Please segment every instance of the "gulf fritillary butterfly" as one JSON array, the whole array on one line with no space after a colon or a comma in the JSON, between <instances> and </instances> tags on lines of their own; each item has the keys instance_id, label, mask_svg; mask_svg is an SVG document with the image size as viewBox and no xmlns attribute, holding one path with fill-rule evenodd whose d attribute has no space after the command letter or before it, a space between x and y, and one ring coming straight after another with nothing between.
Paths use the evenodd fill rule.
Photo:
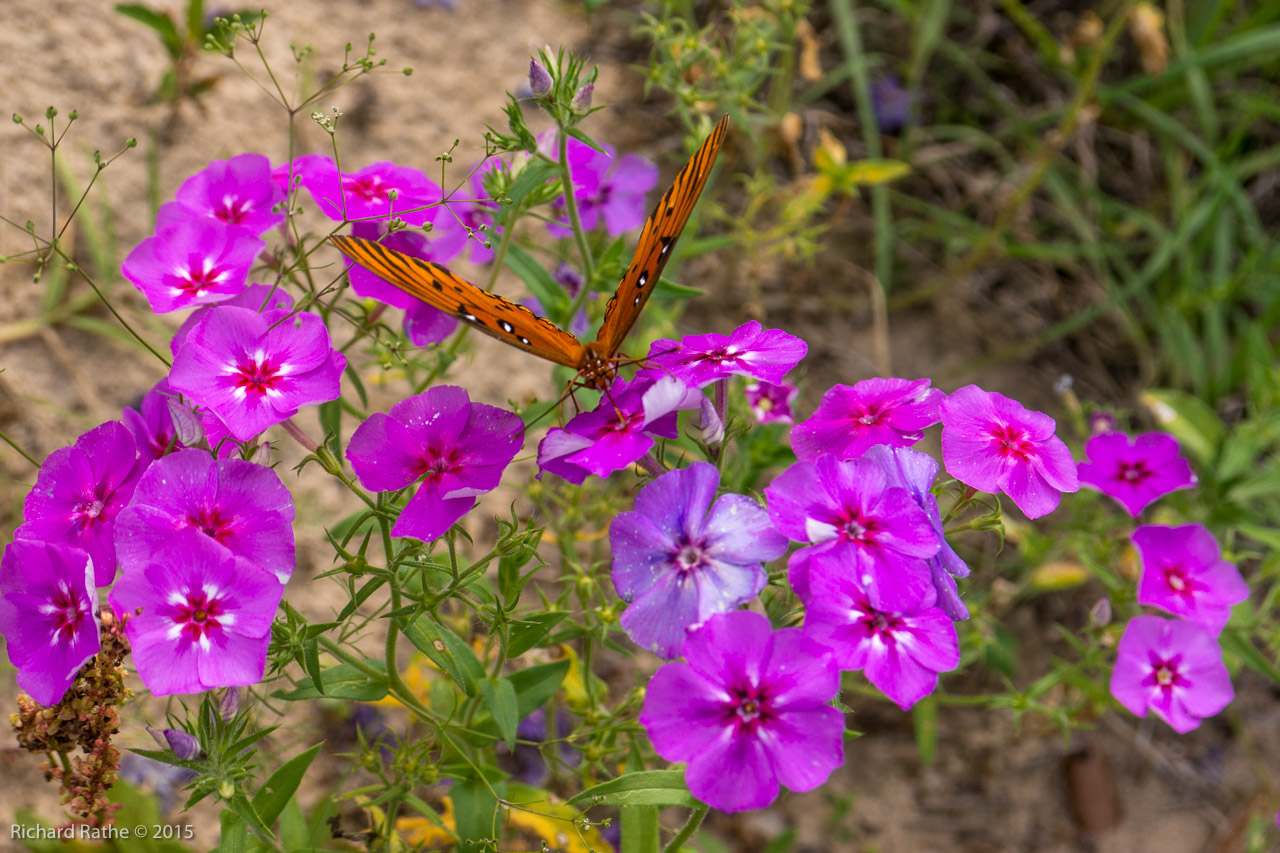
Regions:
<instances>
[{"instance_id":1,"label":"gulf fritillary butterfly","mask_svg":"<svg viewBox=\"0 0 1280 853\"><path fill-rule=\"evenodd\" d=\"M606 308L604 320L595 340L585 343L524 307L467 282L439 264L406 255L372 240L336 235L328 238L342 253L366 269L421 300L506 343L550 361L576 369L578 385L606 390L616 373L620 347L639 316L661 274L707 180L729 125L725 116L678 174L645 222L632 261Z\"/></svg>"}]
</instances>

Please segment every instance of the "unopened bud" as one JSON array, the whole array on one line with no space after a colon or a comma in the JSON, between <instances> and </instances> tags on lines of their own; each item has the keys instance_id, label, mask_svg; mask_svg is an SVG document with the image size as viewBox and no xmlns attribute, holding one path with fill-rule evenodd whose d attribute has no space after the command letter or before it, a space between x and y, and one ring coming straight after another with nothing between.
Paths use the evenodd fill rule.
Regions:
<instances>
[{"instance_id":1,"label":"unopened bud","mask_svg":"<svg viewBox=\"0 0 1280 853\"><path fill-rule=\"evenodd\" d=\"M1112 609L1108 598L1104 597L1094 604L1090 611L1090 618L1092 623L1098 627L1104 627L1110 623L1112 618Z\"/></svg>"},{"instance_id":2,"label":"unopened bud","mask_svg":"<svg viewBox=\"0 0 1280 853\"><path fill-rule=\"evenodd\" d=\"M204 436L204 430L201 420L189 406L178 399L172 397L167 399L167 404L177 439L184 447L194 447L200 443Z\"/></svg>"},{"instance_id":3,"label":"unopened bud","mask_svg":"<svg viewBox=\"0 0 1280 853\"><path fill-rule=\"evenodd\" d=\"M529 72L529 86L533 95L540 98L546 96L552 88L553 81L547 69L537 60L531 60Z\"/></svg>"},{"instance_id":4,"label":"unopened bud","mask_svg":"<svg viewBox=\"0 0 1280 853\"><path fill-rule=\"evenodd\" d=\"M196 759L200 753L199 741L192 734L172 729L159 730L147 725L146 730L161 746L172 751L176 757L186 760Z\"/></svg>"},{"instance_id":5,"label":"unopened bud","mask_svg":"<svg viewBox=\"0 0 1280 853\"><path fill-rule=\"evenodd\" d=\"M700 404L699 438L709 446L717 446L723 441L725 433L725 425L718 414L712 401L708 397L703 397Z\"/></svg>"},{"instance_id":6,"label":"unopened bud","mask_svg":"<svg viewBox=\"0 0 1280 853\"><path fill-rule=\"evenodd\" d=\"M573 111L580 113L584 113L590 110L592 102L592 96L594 88L594 82L588 82L579 89L572 99L570 106Z\"/></svg>"},{"instance_id":7,"label":"unopened bud","mask_svg":"<svg viewBox=\"0 0 1280 853\"><path fill-rule=\"evenodd\" d=\"M219 713L224 721L229 722L235 717L239 710L240 706L240 697L237 687L228 687L225 691L219 706Z\"/></svg>"}]
</instances>

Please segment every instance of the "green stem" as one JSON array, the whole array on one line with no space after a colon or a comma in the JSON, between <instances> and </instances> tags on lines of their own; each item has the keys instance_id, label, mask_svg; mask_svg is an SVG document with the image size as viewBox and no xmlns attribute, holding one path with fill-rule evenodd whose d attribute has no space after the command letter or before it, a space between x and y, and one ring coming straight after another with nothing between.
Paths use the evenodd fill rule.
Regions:
<instances>
[{"instance_id":1,"label":"green stem","mask_svg":"<svg viewBox=\"0 0 1280 853\"><path fill-rule=\"evenodd\" d=\"M567 211L573 236L582 260L584 281L589 285L592 280L594 272L594 262L592 253L581 224L577 203L573 190L572 180L567 159L567 148L568 134L562 129L558 132L559 142L559 167L561 172ZM584 286L578 297L584 299L583 293L590 288ZM575 299L575 311L578 306Z\"/></svg>"},{"instance_id":2,"label":"green stem","mask_svg":"<svg viewBox=\"0 0 1280 853\"><path fill-rule=\"evenodd\" d=\"M37 461L4 432L0 430L0 439L7 444L37 469L41 467L41 463Z\"/></svg>"},{"instance_id":3,"label":"green stem","mask_svg":"<svg viewBox=\"0 0 1280 853\"><path fill-rule=\"evenodd\" d=\"M708 813L709 807L705 805L699 805L692 813L682 828L663 850L663 853L677 853L684 844L700 826Z\"/></svg>"}]
</instances>

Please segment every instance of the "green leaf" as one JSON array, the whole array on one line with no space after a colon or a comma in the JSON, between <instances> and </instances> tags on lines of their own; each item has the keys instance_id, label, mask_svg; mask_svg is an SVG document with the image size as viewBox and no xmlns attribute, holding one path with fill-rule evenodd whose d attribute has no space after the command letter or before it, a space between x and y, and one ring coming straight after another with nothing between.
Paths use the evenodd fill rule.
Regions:
<instances>
[{"instance_id":1,"label":"green leaf","mask_svg":"<svg viewBox=\"0 0 1280 853\"><path fill-rule=\"evenodd\" d=\"M544 160L539 159L530 161L513 183L507 193L512 203L508 205L502 205L501 209L495 216L495 225L502 225L510 211L516 208L529 193L540 187L548 180L558 173L556 166Z\"/></svg>"},{"instance_id":2,"label":"green leaf","mask_svg":"<svg viewBox=\"0 0 1280 853\"><path fill-rule=\"evenodd\" d=\"M141 4L127 3L120 3L115 6L115 12L137 21L149 27L158 34L171 59L175 60L181 57L183 41L176 28L175 24L168 14L159 12Z\"/></svg>"},{"instance_id":3,"label":"green leaf","mask_svg":"<svg viewBox=\"0 0 1280 853\"><path fill-rule=\"evenodd\" d=\"M189 0L187 8L186 21L187 30L189 37L200 39L204 32L204 5L203 0Z\"/></svg>"},{"instance_id":4,"label":"green leaf","mask_svg":"<svg viewBox=\"0 0 1280 853\"><path fill-rule=\"evenodd\" d=\"M652 298L658 300L689 299L701 295L703 291L697 288L676 283L666 278L661 278L653 291Z\"/></svg>"},{"instance_id":5,"label":"green leaf","mask_svg":"<svg viewBox=\"0 0 1280 853\"><path fill-rule=\"evenodd\" d=\"M1275 682L1280 683L1280 668L1260 652L1249 637L1248 632L1228 629L1221 634L1219 640L1223 649L1237 656L1245 665Z\"/></svg>"},{"instance_id":6,"label":"green leaf","mask_svg":"<svg viewBox=\"0 0 1280 853\"><path fill-rule=\"evenodd\" d=\"M514 749L518 725L521 718L518 711L516 690L511 682L505 678L485 679L479 682L479 689L501 735L509 748Z\"/></svg>"},{"instance_id":7,"label":"green leaf","mask_svg":"<svg viewBox=\"0 0 1280 853\"><path fill-rule=\"evenodd\" d=\"M218 847L213 849L218 853L245 853L248 840L248 822L238 814L230 809L223 809L219 816L221 841Z\"/></svg>"},{"instance_id":8,"label":"green leaf","mask_svg":"<svg viewBox=\"0 0 1280 853\"><path fill-rule=\"evenodd\" d=\"M472 777L456 780L450 789L450 796L454 809L455 827L460 839L458 850L462 853L479 853L487 847L482 842L498 839L501 828L501 816L491 787L501 793L502 784ZM491 771L490 776L497 772Z\"/></svg>"},{"instance_id":9,"label":"green leaf","mask_svg":"<svg viewBox=\"0 0 1280 853\"><path fill-rule=\"evenodd\" d=\"M532 648L539 646L552 630L568 615L568 611L552 611L532 615L527 620L513 621L510 625L506 653L508 657L515 658Z\"/></svg>"},{"instance_id":10,"label":"green leaf","mask_svg":"<svg viewBox=\"0 0 1280 853\"><path fill-rule=\"evenodd\" d=\"M655 806L640 806L622 810L620 817L621 821L621 848L626 853L656 853L660 850L659 821L660 809Z\"/></svg>"},{"instance_id":11,"label":"green leaf","mask_svg":"<svg viewBox=\"0 0 1280 853\"><path fill-rule=\"evenodd\" d=\"M703 805L689 793L685 784L683 769L641 771L630 773L588 789L567 800L570 804L624 806L678 806L692 808Z\"/></svg>"},{"instance_id":12,"label":"green leaf","mask_svg":"<svg viewBox=\"0 0 1280 853\"><path fill-rule=\"evenodd\" d=\"M568 309L570 303L566 291L551 275L544 266L518 245L510 243L505 260L507 265L524 283L541 304L548 316L558 317Z\"/></svg>"},{"instance_id":13,"label":"green leaf","mask_svg":"<svg viewBox=\"0 0 1280 853\"><path fill-rule=\"evenodd\" d=\"M596 143L593 139L578 128L569 128L567 132L569 136L582 142L594 150L601 153L605 153L598 143Z\"/></svg>"},{"instance_id":14,"label":"green leaf","mask_svg":"<svg viewBox=\"0 0 1280 853\"><path fill-rule=\"evenodd\" d=\"M938 739L938 710L936 697L931 694L918 701L912 709L912 713L917 749L924 767L931 767L935 759Z\"/></svg>"},{"instance_id":15,"label":"green leaf","mask_svg":"<svg viewBox=\"0 0 1280 853\"><path fill-rule=\"evenodd\" d=\"M1184 392L1168 389L1151 389L1141 394L1141 400L1161 426L1176 437L1180 444L1203 464L1211 462L1215 457L1225 437L1225 428L1217 414L1205 401Z\"/></svg>"},{"instance_id":16,"label":"green leaf","mask_svg":"<svg viewBox=\"0 0 1280 853\"><path fill-rule=\"evenodd\" d=\"M321 404L318 408L320 424L326 439L326 444L341 465L342 459L341 419L342 411L342 404L338 399Z\"/></svg>"},{"instance_id":17,"label":"green leaf","mask_svg":"<svg viewBox=\"0 0 1280 853\"><path fill-rule=\"evenodd\" d=\"M559 688L570 668L570 661L566 659L522 669L507 677L516 691L519 720L523 718L547 702Z\"/></svg>"},{"instance_id":18,"label":"green leaf","mask_svg":"<svg viewBox=\"0 0 1280 853\"><path fill-rule=\"evenodd\" d=\"M478 683L484 679L484 669L467 643L455 633L438 622L428 614L423 614L409 624L401 623L401 630L405 637L443 671L449 675L461 691L472 698L478 694Z\"/></svg>"},{"instance_id":19,"label":"green leaf","mask_svg":"<svg viewBox=\"0 0 1280 853\"><path fill-rule=\"evenodd\" d=\"M313 678L312 684L305 684L292 691L277 691L271 695L283 700L292 701L324 697L373 702L384 698L388 692L385 682L379 682L351 664L345 663L323 670L323 691ZM385 672L385 663L380 660L368 658L364 661L369 667Z\"/></svg>"},{"instance_id":20,"label":"green leaf","mask_svg":"<svg viewBox=\"0 0 1280 853\"><path fill-rule=\"evenodd\" d=\"M269 827L264 823L253 806L243 793L237 790L228 802L230 809L247 823L249 827L271 837L275 837Z\"/></svg>"},{"instance_id":21,"label":"green leaf","mask_svg":"<svg viewBox=\"0 0 1280 853\"><path fill-rule=\"evenodd\" d=\"M323 744L317 743L313 747L291 759L274 772L264 785L254 795L253 806L266 825L270 826L274 824L296 791L304 775Z\"/></svg>"}]
</instances>

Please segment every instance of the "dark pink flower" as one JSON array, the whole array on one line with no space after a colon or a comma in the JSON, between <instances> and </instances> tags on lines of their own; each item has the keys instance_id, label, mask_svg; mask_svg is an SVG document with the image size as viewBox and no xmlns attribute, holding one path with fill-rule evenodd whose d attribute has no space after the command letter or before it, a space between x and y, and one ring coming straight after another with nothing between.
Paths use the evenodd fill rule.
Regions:
<instances>
[{"instance_id":1,"label":"dark pink flower","mask_svg":"<svg viewBox=\"0 0 1280 853\"><path fill-rule=\"evenodd\" d=\"M798 596L808 603L812 594L811 579L814 574L855 572L877 606L889 610L905 610L934 604L935 596L928 560L940 551L939 538L928 517L906 488L892 484L884 467L869 458L843 461L824 455L813 462L797 462L776 478L766 489L769 514L777 530L794 541L812 544L792 555L790 580Z\"/></svg>"},{"instance_id":2,"label":"dark pink flower","mask_svg":"<svg viewBox=\"0 0 1280 853\"><path fill-rule=\"evenodd\" d=\"M887 610L876 607L859 581L857 572L851 566L848 571L837 573L815 573L811 574L812 594L806 605L804 633L831 649L840 670L864 670L869 680L905 711L933 691L937 684L938 673L956 669L960 659L958 637L953 621L937 606L919 606L898 610Z\"/></svg>"},{"instance_id":3,"label":"dark pink flower","mask_svg":"<svg viewBox=\"0 0 1280 853\"><path fill-rule=\"evenodd\" d=\"M149 460L140 458L132 435L120 422L109 421L80 436L73 446L56 450L47 457L39 472L35 486L26 498L23 523L15 532L15 538L76 546L88 552L92 560L97 586L106 586L115 578L117 564L114 533L116 517L129 501L139 476Z\"/></svg>"},{"instance_id":4,"label":"dark pink flower","mask_svg":"<svg viewBox=\"0 0 1280 853\"><path fill-rule=\"evenodd\" d=\"M128 507L118 516L116 540L120 560L125 572L144 565L180 530L191 526L228 549L234 555L275 574L282 583L288 580L295 566L293 529L294 502L275 470L240 459L215 460L204 450L187 448L156 461L139 480Z\"/></svg>"},{"instance_id":5,"label":"dark pink flower","mask_svg":"<svg viewBox=\"0 0 1280 853\"><path fill-rule=\"evenodd\" d=\"M948 473L968 486L990 493L1003 491L1028 518L1038 518L1051 512L1058 506L1062 492L1075 492L1078 488L1076 466L1067 447L1054 433L1056 424L1049 416L1025 409L1022 405L998 393L989 393L971 384L952 393L941 406L943 459Z\"/></svg>"},{"instance_id":6,"label":"dark pink flower","mask_svg":"<svg viewBox=\"0 0 1280 853\"><path fill-rule=\"evenodd\" d=\"M1145 717L1150 709L1178 732L1184 733L1198 727L1202 718L1216 715L1235 697L1228 672L1222 660L1221 650L1213 635L1203 626L1183 620L1144 615L1132 618L1118 646L1117 659L1110 683L1111 693L1123 706L1139 717Z\"/></svg>"},{"instance_id":7,"label":"dark pink flower","mask_svg":"<svg viewBox=\"0 0 1280 853\"><path fill-rule=\"evenodd\" d=\"M758 381L747 385L744 391L749 406L760 424L779 423L790 424L795 423L791 404L798 393L798 387L786 384L776 384L764 381Z\"/></svg>"},{"instance_id":8,"label":"dark pink flower","mask_svg":"<svg viewBox=\"0 0 1280 853\"><path fill-rule=\"evenodd\" d=\"M1130 437L1122 433L1106 433L1093 436L1086 445L1087 462L1078 465L1078 475L1081 485L1100 491L1116 500L1135 518L1150 504L1172 491L1194 487L1197 480L1188 463L1181 455L1177 440L1167 433L1153 432Z\"/></svg>"},{"instance_id":9,"label":"dark pink flower","mask_svg":"<svg viewBox=\"0 0 1280 853\"><path fill-rule=\"evenodd\" d=\"M436 206L442 198L441 189L422 172L388 162L375 163L356 172L340 175L332 158L312 153L276 167L274 179L287 190L290 179L300 182L326 217L337 222L399 218L412 227L435 221L440 211Z\"/></svg>"},{"instance_id":10,"label":"dark pink flower","mask_svg":"<svg viewBox=\"0 0 1280 853\"><path fill-rule=\"evenodd\" d=\"M273 617L282 597L284 586L270 573L238 558L212 539L189 527L179 530L143 565L130 567L116 583L108 597L117 615L134 614L125 628L138 674L144 685L156 696L200 692L219 687L257 684L263 676Z\"/></svg>"},{"instance_id":11,"label":"dark pink flower","mask_svg":"<svg viewBox=\"0 0 1280 853\"><path fill-rule=\"evenodd\" d=\"M273 212L273 208L285 201L285 193L272 178L272 170L268 158L260 154L244 153L226 160L214 160L203 170L185 181L176 193L176 202L191 215L212 217L226 224L245 227L257 236L284 222L285 214Z\"/></svg>"},{"instance_id":12,"label":"dark pink flower","mask_svg":"<svg viewBox=\"0 0 1280 853\"><path fill-rule=\"evenodd\" d=\"M1229 620L1231 606L1249 598L1249 588L1234 565L1221 559L1219 547L1211 532L1199 523L1176 527L1151 525L1139 527L1132 535L1132 541L1141 556L1143 566L1138 587L1138 603L1163 609L1202 625L1216 636Z\"/></svg>"},{"instance_id":13,"label":"dark pink flower","mask_svg":"<svg viewBox=\"0 0 1280 853\"><path fill-rule=\"evenodd\" d=\"M551 428L539 445L538 465L544 472L548 471L578 485L590 475L605 477L636 462L654 446L654 437L673 439L678 436L677 425L678 411L698 407L701 395L670 376L655 378L638 376L628 384L619 378L594 410L581 413L569 421L564 428Z\"/></svg>"},{"instance_id":14,"label":"dark pink flower","mask_svg":"<svg viewBox=\"0 0 1280 853\"><path fill-rule=\"evenodd\" d=\"M193 403L217 416L237 440L245 441L295 414L302 407L333 400L340 395L340 377L346 365L345 357L333 348L322 318L306 311L290 317L283 311L260 314L246 308L218 307L193 328L174 361L169 378L171 387L187 396Z\"/></svg>"},{"instance_id":15,"label":"dark pink flower","mask_svg":"<svg viewBox=\"0 0 1280 853\"><path fill-rule=\"evenodd\" d=\"M659 755L671 762L687 762L686 783L692 795L725 813L765 808L777 798L781 784L798 793L819 787L843 761L843 715L829 704L840 691L839 671L824 648L794 627L773 631L766 617L745 610L713 616L684 640L685 663L667 663L650 680L639 719Z\"/></svg>"},{"instance_id":16,"label":"dark pink flower","mask_svg":"<svg viewBox=\"0 0 1280 853\"><path fill-rule=\"evenodd\" d=\"M503 472L523 444L523 424L517 415L496 407L471 402L464 388L438 385L394 405L388 414L375 413L354 431L346 454L362 485L376 491L399 491L421 480L417 491L402 510L392 530L393 535L434 541L475 506L475 498L497 487Z\"/></svg>"},{"instance_id":17,"label":"dark pink flower","mask_svg":"<svg viewBox=\"0 0 1280 853\"><path fill-rule=\"evenodd\" d=\"M629 604L620 622L633 641L666 659L678 655L688 629L754 598L768 581L762 563L784 555L788 541L773 529L765 509L747 496L724 494L712 505L720 475L709 463L697 462L688 468L669 471L647 484L636 497L634 511L620 514L611 523L612 579L619 596Z\"/></svg>"},{"instance_id":18,"label":"dark pink flower","mask_svg":"<svg viewBox=\"0 0 1280 853\"><path fill-rule=\"evenodd\" d=\"M845 459L858 458L870 447L881 444L897 447L910 447L922 438L924 429L939 421L939 406L946 395L940 390L931 388L929 379L875 378L861 381L853 386L834 385L824 395L819 407L810 418L794 427L791 432L791 446L799 459L808 460L828 452Z\"/></svg>"},{"instance_id":19,"label":"dark pink flower","mask_svg":"<svg viewBox=\"0 0 1280 853\"><path fill-rule=\"evenodd\" d=\"M5 639L9 660L17 670L17 684L41 705L50 706L57 704L74 681L79 669L99 651L100 643L94 567L87 552L72 546L42 542L17 540L6 546L0 566L0 633Z\"/></svg>"},{"instance_id":20,"label":"dark pink flower","mask_svg":"<svg viewBox=\"0 0 1280 853\"><path fill-rule=\"evenodd\" d=\"M650 347L647 362L655 368L674 376L691 387L700 388L716 380L737 374L772 383L780 383L785 376L808 352L804 341L781 330L764 330L757 321L748 321L728 336L718 334L690 335L678 342L666 339L656 340Z\"/></svg>"},{"instance_id":21,"label":"dark pink flower","mask_svg":"<svg viewBox=\"0 0 1280 853\"><path fill-rule=\"evenodd\" d=\"M181 220L142 241L128 256L122 266L122 274L142 292L155 313L166 313L178 309L226 301L244 289L251 266L266 244L248 229L224 224L212 218L200 216Z\"/></svg>"}]
</instances>

